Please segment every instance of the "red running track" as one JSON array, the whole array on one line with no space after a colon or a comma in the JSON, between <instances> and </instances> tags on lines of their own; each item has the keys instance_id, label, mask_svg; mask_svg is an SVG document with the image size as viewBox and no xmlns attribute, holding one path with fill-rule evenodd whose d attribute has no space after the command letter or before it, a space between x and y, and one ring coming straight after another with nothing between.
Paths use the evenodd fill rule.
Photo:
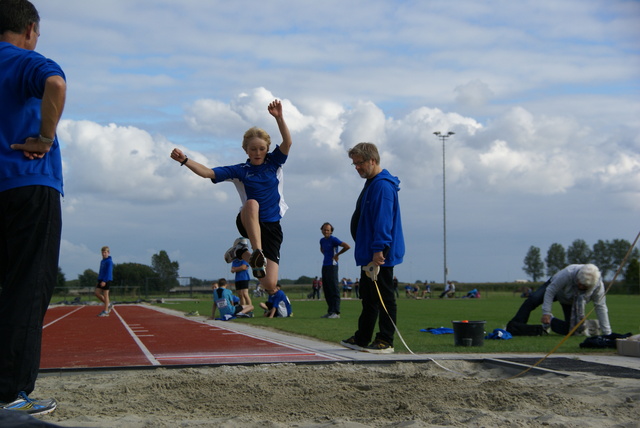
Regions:
<instances>
[{"instance_id":1,"label":"red running track","mask_svg":"<svg viewBox=\"0 0 640 428\"><path fill-rule=\"evenodd\" d=\"M41 369L91 368L114 367L238 364L245 363L301 362L331 361L332 357L292 346L272 342L202 322L168 314L148 306L136 305L115 306L109 317L96 317L101 308L94 306L67 306L50 308L45 317L42 348Z\"/></svg>"}]
</instances>

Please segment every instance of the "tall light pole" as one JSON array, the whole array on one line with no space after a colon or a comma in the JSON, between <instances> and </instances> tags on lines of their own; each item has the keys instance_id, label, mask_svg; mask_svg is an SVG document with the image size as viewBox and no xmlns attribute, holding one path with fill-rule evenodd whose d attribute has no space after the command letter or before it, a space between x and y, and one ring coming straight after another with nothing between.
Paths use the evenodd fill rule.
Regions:
<instances>
[{"instance_id":1,"label":"tall light pole","mask_svg":"<svg viewBox=\"0 0 640 428\"><path fill-rule=\"evenodd\" d=\"M442 141L442 150L443 182L443 251L443 268L444 278L443 285L446 289L447 283L448 268L447 265L447 249L446 214L446 180L445 157L445 141L455 133L451 131L444 133L438 131L433 133Z\"/></svg>"}]
</instances>

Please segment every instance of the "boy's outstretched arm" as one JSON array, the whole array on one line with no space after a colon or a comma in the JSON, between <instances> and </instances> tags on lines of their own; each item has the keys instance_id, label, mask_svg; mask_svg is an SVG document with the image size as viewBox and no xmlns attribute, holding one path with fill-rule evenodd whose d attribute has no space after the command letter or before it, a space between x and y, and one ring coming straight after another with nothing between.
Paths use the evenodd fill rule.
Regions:
<instances>
[{"instance_id":1,"label":"boy's outstretched arm","mask_svg":"<svg viewBox=\"0 0 640 428\"><path fill-rule=\"evenodd\" d=\"M180 149L174 148L171 153L170 157L181 164L188 167L192 171L199 176L205 178L211 179L215 179L215 175L214 171L210 168L203 165L193 160L188 158Z\"/></svg>"},{"instance_id":2,"label":"boy's outstretched arm","mask_svg":"<svg viewBox=\"0 0 640 428\"><path fill-rule=\"evenodd\" d=\"M215 301L214 301L212 305L212 314L210 318L210 320L215 320L215 316L217 307Z\"/></svg>"},{"instance_id":3,"label":"boy's outstretched arm","mask_svg":"<svg viewBox=\"0 0 640 428\"><path fill-rule=\"evenodd\" d=\"M268 109L269 113L275 118L280 132L283 140L280 146L280 150L283 154L288 155L290 148L292 144L291 136L288 128L284 119L281 101L275 100L269 104Z\"/></svg>"}]
</instances>

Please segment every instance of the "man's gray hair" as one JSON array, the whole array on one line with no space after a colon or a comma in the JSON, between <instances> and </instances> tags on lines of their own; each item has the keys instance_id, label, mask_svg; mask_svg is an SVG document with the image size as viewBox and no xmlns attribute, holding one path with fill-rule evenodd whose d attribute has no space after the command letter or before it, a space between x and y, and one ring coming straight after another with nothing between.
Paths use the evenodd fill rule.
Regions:
<instances>
[{"instance_id":1,"label":"man's gray hair","mask_svg":"<svg viewBox=\"0 0 640 428\"><path fill-rule=\"evenodd\" d=\"M593 289L598 283L601 277L601 274L597 266L590 264L586 264L577 272L577 279L579 283L583 285L589 290Z\"/></svg>"}]
</instances>

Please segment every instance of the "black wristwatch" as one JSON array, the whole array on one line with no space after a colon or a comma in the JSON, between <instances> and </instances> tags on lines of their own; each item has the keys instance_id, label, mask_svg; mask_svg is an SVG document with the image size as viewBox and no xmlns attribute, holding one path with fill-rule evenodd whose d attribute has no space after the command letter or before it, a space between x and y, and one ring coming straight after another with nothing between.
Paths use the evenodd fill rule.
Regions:
<instances>
[{"instance_id":1,"label":"black wristwatch","mask_svg":"<svg viewBox=\"0 0 640 428\"><path fill-rule=\"evenodd\" d=\"M54 139L49 138L45 137L40 134L38 138L39 140L48 144L53 144L54 140Z\"/></svg>"}]
</instances>

